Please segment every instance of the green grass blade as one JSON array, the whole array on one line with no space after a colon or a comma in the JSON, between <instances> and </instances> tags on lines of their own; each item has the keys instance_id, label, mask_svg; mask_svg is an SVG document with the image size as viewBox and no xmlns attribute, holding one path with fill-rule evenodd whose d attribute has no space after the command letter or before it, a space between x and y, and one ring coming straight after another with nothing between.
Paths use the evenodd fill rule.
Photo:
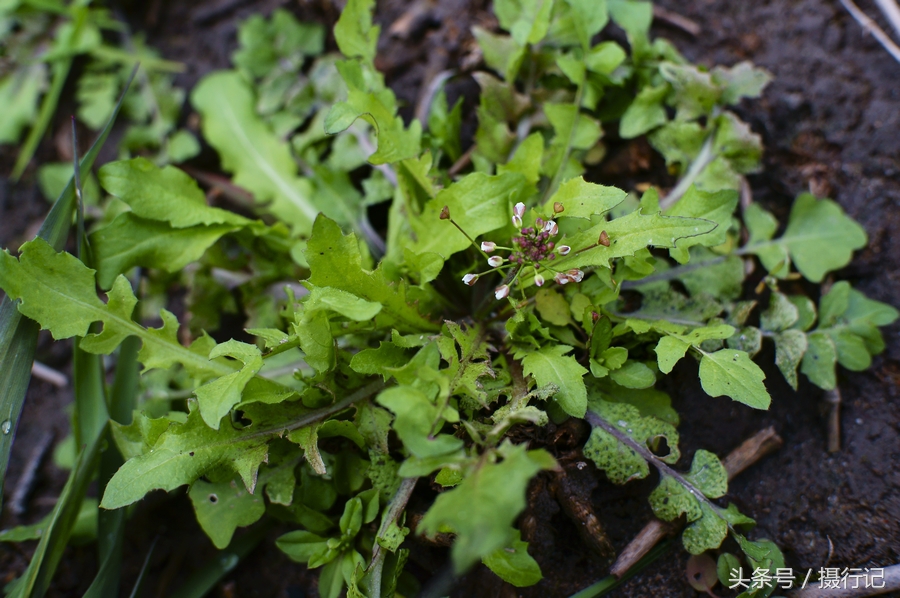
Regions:
<instances>
[{"instance_id":1,"label":"green grass blade","mask_svg":"<svg viewBox=\"0 0 900 598\"><path fill-rule=\"evenodd\" d=\"M139 598L142 592L144 582L146 578L146 573L149 568L149 564L156 545L158 540L158 536L151 545L146 556L143 564L129 598Z\"/></svg>"},{"instance_id":2,"label":"green grass blade","mask_svg":"<svg viewBox=\"0 0 900 598\"><path fill-rule=\"evenodd\" d=\"M50 523L42 535L31 562L22 577L16 583L8 598L42 598L48 589L53 575L65 549L74 524L78 516L85 493L96 468L102 438L99 439L83 450L76 460L75 465L52 513Z\"/></svg>"},{"instance_id":3,"label":"green grass blade","mask_svg":"<svg viewBox=\"0 0 900 598\"><path fill-rule=\"evenodd\" d=\"M124 543L124 529L127 509L107 510L102 508L98 515L98 545L100 569L83 598L115 598L118 594L121 575L122 551ZM109 417L121 424L130 423L137 393L139 371L137 357L141 342L135 337L130 337L122 343L119 352L114 381L109 393ZM102 495L108 482L124 461L108 430L106 436L106 449L101 453L98 486L98 494Z\"/></svg>"},{"instance_id":4,"label":"green grass blade","mask_svg":"<svg viewBox=\"0 0 900 598\"><path fill-rule=\"evenodd\" d=\"M39 328L36 323L23 317L13 302L5 297L0 304L0 488L4 482L15 430L21 413L30 376ZM75 185L71 180L56 202L37 234L59 251L64 247L72 222L72 215L75 205ZM81 161L81 168L87 172L91 169L111 130L137 69L132 73L123 93L107 124L93 145Z\"/></svg>"},{"instance_id":5,"label":"green grass blade","mask_svg":"<svg viewBox=\"0 0 900 598\"><path fill-rule=\"evenodd\" d=\"M52 69L53 73L51 87L42 100L41 107L37 120L29 132L28 136L23 144L10 177L16 183L31 160L55 113L62 92L73 62L72 58L63 58L54 63Z\"/></svg>"},{"instance_id":6,"label":"green grass blade","mask_svg":"<svg viewBox=\"0 0 900 598\"><path fill-rule=\"evenodd\" d=\"M674 541L670 538L661 542L653 548L643 557L636 563L620 578L611 575L572 595L570 598L597 598L606 594L619 587L668 551Z\"/></svg>"},{"instance_id":7,"label":"green grass blade","mask_svg":"<svg viewBox=\"0 0 900 598\"><path fill-rule=\"evenodd\" d=\"M271 527L270 523L263 523L252 528L246 533L234 539L226 549L219 552L217 556L197 571L173 594L170 598L201 598L211 591L218 582L227 574L261 542Z\"/></svg>"}]
</instances>

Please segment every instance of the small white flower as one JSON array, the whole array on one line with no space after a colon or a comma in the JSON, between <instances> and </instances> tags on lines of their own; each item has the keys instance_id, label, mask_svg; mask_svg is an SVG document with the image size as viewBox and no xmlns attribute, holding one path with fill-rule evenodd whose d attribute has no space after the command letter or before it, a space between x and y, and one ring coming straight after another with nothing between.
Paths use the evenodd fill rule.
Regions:
<instances>
[{"instance_id":1,"label":"small white flower","mask_svg":"<svg viewBox=\"0 0 900 598\"><path fill-rule=\"evenodd\" d=\"M504 260L505 259L499 256L493 256L488 259L488 264L492 267L496 268L503 264Z\"/></svg>"},{"instance_id":2,"label":"small white flower","mask_svg":"<svg viewBox=\"0 0 900 598\"><path fill-rule=\"evenodd\" d=\"M570 280L566 273L557 273L554 277L554 279L558 284L563 285L567 284Z\"/></svg>"},{"instance_id":3,"label":"small white flower","mask_svg":"<svg viewBox=\"0 0 900 598\"><path fill-rule=\"evenodd\" d=\"M488 241L481 242L481 250L487 253L493 252L496 248L496 243Z\"/></svg>"},{"instance_id":4,"label":"small white flower","mask_svg":"<svg viewBox=\"0 0 900 598\"><path fill-rule=\"evenodd\" d=\"M549 220L551 221L547 221L544 227L544 231L550 233L550 236L554 236L558 234L558 226L555 221Z\"/></svg>"},{"instance_id":5,"label":"small white flower","mask_svg":"<svg viewBox=\"0 0 900 598\"><path fill-rule=\"evenodd\" d=\"M574 269L567 271L566 276L567 274L568 278L574 282L579 283L583 280L584 272L579 269Z\"/></svg>"},{"instance_id":6,"label":"small white flower","mask_svg":"<svg viewBox=\"0 0 900 598\"><path fill-rule=\"evenodd\" d=\"M563 256L568 255L571 250L571 247L566 245L560 245L557 249L559 253L559 254Z\"/></svg>"},{"instance_id":7,"label":"small white flower","mask_svg":"<svg viewBox=\"0 0 900 598\"><path fill-rule=\"evenodd\" d=\"M526 209L525 204L521 202L515 204L513 212L515 216L523 217Z\"/></svg>"},{"instance_id":8,"label":"small white flower","mask_svg":"<svg viewBox=\"0 0 900 598\"><path fill-rule=\"evenodd\" d=\"M535 274L534 279L535 286L542 287L545 281L544 277L540 274Z\"/></svg>"},{"instance_id":9,"label":"small white flower","mask_svg":"<svg viewBox=\"0 0 900 598\"><path fill-rule=\"evenodd\" d=\"M510 289L508 285L502 285L495 289L495 296L498 301L505 298L509 295Z\"/></svg>"},{"instance_id":10,"label":"small white flower","mask_svg":"<svg viewBox=\"0 0 900 598\"><path fill-rule=\"evenodd\" d=\"M474 285L477 281L478 279L478 275L476 274L471 274L471 273L465 275L462 280L466 285L470 286Z\"/></svg>"}]
</instances>

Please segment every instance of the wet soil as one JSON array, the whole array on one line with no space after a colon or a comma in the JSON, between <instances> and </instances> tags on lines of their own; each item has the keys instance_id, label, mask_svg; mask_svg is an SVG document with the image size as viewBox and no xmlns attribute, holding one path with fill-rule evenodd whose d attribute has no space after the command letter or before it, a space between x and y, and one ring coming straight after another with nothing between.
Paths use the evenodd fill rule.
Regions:
<instances>
[{"instance_id":1,"label":"wet soil","mask_svg":"<svg viewBox=\"0 0 900 598\"><path fill-rule=\"evenodd\" d=\"M836 278L845 279L874 299L898 305L900 298L900 224L900 67L838 5L826 0L763 0L752 2L658 0L658 4L699 24L699 36L660 21L655 34L669 38L692 61L709 66L749 60L770 70L775 78L761 100L743 103L739 114L764 138L766 152L764 172L749 178L755 199L784 217L795 194L811 187L836 199L869 232L870 244ZM711 399L698 387L696 367L686 363L676 370L669 389L682 419L684 466L699 447L724 455L755 432L772 424L784 440L784 447L735 478L726 497L759 523L752 536L772 538L785 552L787 564L797 570L824 567L880 567L900 562L900 324L884 330L887 349L866 373L840 372L842 451L827 453L821 392L801 379L799 391L794 393L771 367L766 382L774 398L770 412L756 412L723 398ZM218 0L183 2L119 2L119 10L168 58L185 62L189 68L178 83L188 88L209 70L228 67L237 22L250 14L285 5L307 19L333 24L339 12L330 1ZM388 0L379 3L378 19L386 33L394 26L398 36L383 35L378 62L404 106L404 116L413 117L427 80L472 58L470 26L491 24L487 1L440 0L401 27L398 20L412 3ZM537 480L529 491L530 505L521 522L546 578L535 587L517 590L503 584L483 568L469 573L452 592L454 596L566 597L606 575L609 561L587 545L560 498L557 480L547 477ZM154 538L160 538L149 568L151 582L145 596L168 596L189 573L215 553L198 528L183 492L144 501L129 524L123 578L129 588ZM621 550L651 516L645 497L655 483L652 479L620 488L611 485L564 444L557 450L566 465L566 491L594 509L615 550ZM225 597L316 597L315 575L292 563L273 546L276 530L210 594ZM4 493L6 504L27 460L46 430L53 430L57 442L65 436L71 392L33 380L19 429ZM15 247L32 235L46 208L29 173L18 186L0 180L0 246ZM698 595L685 581L686 554L677 543L662 557L611 595L619 597L685 597ZM68 548L48 597L81 596L92 578L96 565L93 547ZM66 478L48 459L41 469L26 512L20 519L4 510L0 527L35 521L49 511ZM424 580L447 567L446 550L417 545L412 570ZM23 570L34 543L21 546L0 545L0 584ZM42 335L37 359L66 372L70 369L68 350ZM458 77L450 81L448 95L474 106L477 90L470 78ZM0 154L0 172L8 172L14 156L8 150ZM52 141L40 149L44 158L55 159ZM653 163L634 176L652 181ZM772 363L772 349L759 361Z\"/></svg>"}]
</instances>

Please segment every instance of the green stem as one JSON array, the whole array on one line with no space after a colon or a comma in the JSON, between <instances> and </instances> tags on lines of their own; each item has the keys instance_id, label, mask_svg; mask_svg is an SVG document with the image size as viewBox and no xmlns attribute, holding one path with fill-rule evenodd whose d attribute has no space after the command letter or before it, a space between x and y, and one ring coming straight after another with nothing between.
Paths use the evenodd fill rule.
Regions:
<instances>
[{"instance_id":1,"label":"green stem","mask_svg":"<svg viewBox=\"0 0 900 598\"><path fill-rule=\"evenodd\" d=\"M714 141L716 133L714 128L709 134L704 143L699 153L692 163L684 176L668 194L660 200L659 205L661 211L665 211L677 202L687 191L697 178L705 169L718 155L713 151Z\"/></svg>"},{"instance_id":2,"label":"green stem","mask_svg":"<svg viewBox=\"0 0 900 598\"><path fill-rule=\"evenodd\" d=\"M370 598L381 598L382 575L386 552L378 541L379 538L384 538L388 532L392 523L396 522L404 511L407 504L416 485L418 478L405 478L389 504L381 523L374 546L371 567L371 575Z\"/></svg>"}]
</instances>

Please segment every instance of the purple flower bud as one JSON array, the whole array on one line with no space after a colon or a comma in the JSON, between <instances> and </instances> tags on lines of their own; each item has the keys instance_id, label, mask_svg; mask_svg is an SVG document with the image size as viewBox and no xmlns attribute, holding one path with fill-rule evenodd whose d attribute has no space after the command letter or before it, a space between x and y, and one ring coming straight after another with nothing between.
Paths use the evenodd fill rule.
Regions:
<instances>
[{"instance_id":1,"label":"purple flower bud","mask_svg":"<svg viewBox=\"0 0 900 598\"><path fill-rule=\"evenodd\" d=\"M479 275L470 273L465 275L462 280L465 284L469 286L473 286L477 282Z\"/></svg>"},{"instance_id":2,"label":"purple flower bud","mask_svg":"<svg viewBox=\"0 0 900 598\"><path fill-rule=\"evenodd\" d=\"M487 241L481 243L481 250L487 253L493 252L496 248L496 243Z\"/></svg>"},{"instance_id":3,"label":"purple flower bud","mask_svg":"<svg viewBox=\"0 0 900 598\"><path fill-rule=\"evenodd\" d=\"M493 256L488 259L488 263L490 266L495 268L503 264L504 260L502 257L498 256Z\"/></svg>"},{"instance_id":4,"label":"purple flower bud","mask_svg":"<svg viewBox=\"0 0 900 598\"><path fill-rule=\"evenodd\" d=\"M544 226L544 221L542 218L538 217L536 220L535 224L537 228L543 228Z\"/></svg>"},{"instance_id":5,"label":"purple flower bud","mask_svg":"<svg viewBox=\"0 0 900 598\"><path fill-rule=\"evenodd\" d=\"M544 277L540 274L535 274L534 279L535 286L542 287L545 281Z\"/></svg>"},{"instance_id":6,"label":"purple flower bud","mask_svg":"<svg viewBox=\"0 0 900 598\"><path fill-rule=\"evenodd\" d=\"M562 245L558 247L559 254L564 256L568 254L571 250L571 247L566 245Z\"/></svg>"},{"instance_id":7,"label":"purple flower bud","mask_svg":"<svg viewBox=\"0 0 900 598\"><path fill-rule=\"evenodd\" d=\"M495 289L495 298L498 300L504 299L509 295L510 289L508 285L502 285Z\"/></svg>"},{"instance_id":8,"label":"purple flower bud","mask_svg":"<svg viewBox=\"0 0 900 598\"><path fill-rule=\"evenodd\" d=\"M557 273L554 277L554 279L558 284L563 285L568 284L566 283L570 282L569 277L564 273Z\"/></svg>"},{"instance_id":9,"label":"purple flower bud","mask_svg":"<svg viewBox=\"0 0 900 598\"><path fill-rule=\"evenodd\" d=\"M524 216L525 210L526 208L524 203L520 202L516 204L515 205L513 211L514 215L521 217Z\"/></svg>"}]
</instances>

